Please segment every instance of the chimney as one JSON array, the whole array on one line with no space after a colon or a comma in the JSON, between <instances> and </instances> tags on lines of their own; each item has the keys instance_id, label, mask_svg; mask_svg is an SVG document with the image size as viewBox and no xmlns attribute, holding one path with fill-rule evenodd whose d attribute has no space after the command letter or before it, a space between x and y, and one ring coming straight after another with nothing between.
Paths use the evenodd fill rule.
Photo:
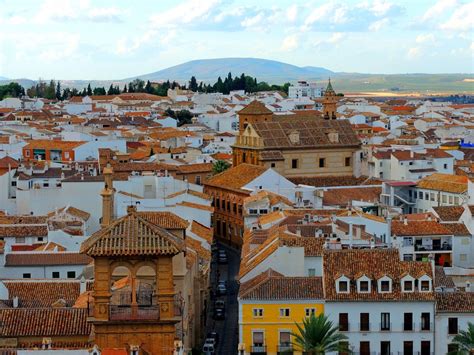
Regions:
<instances>
[{"instance_id":1,"label":"chimney","mask_svg":"<svg viewBox=\"0 0 474 355\"><path fill-rule=\"evenodd\" d=\"M19 306L19 300L18 296L15 296L13 299L13 308L18 308Z\"/></svg>"},{"instance_id":2,"label":"chimney","mask_svg":"<svg viewBox=\"0 0 474 355\"><path fill-rule=\"evenodd\" d=\"M404 225L408 225L408 222L407 217L404 217L403 221Z\"/></svg>"},{"instance_id":3,"label":"chimney","mask_svg":"<svg viewBox=\"0 0 474 355\"><path fill-rule=\"evenodd\" d=\"M86 293L86 282L84 276L82 276L80 280L80 294L84 293L85 291Z\"/></svg>"},{"instance_id":4,"label":"chimney","mask_svg":"<svg viewBox=\"0 0 474 355\"><path fill-rule=\"evenodd\" d=\"M386 220L387 220L387 230L386 239L385 241L388 246L391 247L391 236L392 218L391 216L388 216Z\"/></svg>"},{"instance_id":5,"label":"chimney","mask_svg":"<svg viewBox=\"0 0 474 355\"><path fill-rule=\"evenodd\" d=\"M130 214L137 211L137 210L136 206L132 205L128 205L127 208L127 214Z\"/></svg>"},{"instance_id":6,"label":"chimney","mask_svg":"<svg viewBox=\"0 0 474 355\"><path fill-rule=\"evenodd\" d=\"M300 227L297 227L296 230L296 234L299 236L301 236L301 231Z\"/></svg>"},{"instance_id":7,"label":"chimney","mask_svg":"<svg viewBox=\"0 0 474 355\"><path fill-rule=\"evenodd\" d=\"M428 212L427 216L427 220L429 221L432 221L431 213L430 215Z\"/></svg>"},{"instance_id":8,"label":"chimney","mask_svg":"<svg viewBox=\"0 0 474 355\"><path fill-rule=\"evenodd\" d=\"M352 223L349 223L349 246L352 250L353 240L353 227Z\"/></svg>"},{"instance_id":9,"label":"chimney","mask_svg":"<svg viewBox=\"0 0 474 355\"><path fill-rule=\"evenodd\" d=\"M114 197L113 180L112 176L113 172L112 168L108 167L103 168L104 180L104 187L101 192L102 200L102 219L101 224L102 228L104 228L111 224L113 218L114 204Z\"/></svg>"},{"instance_id":10,"label":"chimney","mask_svg":"<svg viewBox=\"0 0 474 355\"><path fill-rule=\"evenodd\" d=\"M414 151L412 150L410 150L410 158L412 158L413 160L414 156Z\"/></svg>"}]
</instances>

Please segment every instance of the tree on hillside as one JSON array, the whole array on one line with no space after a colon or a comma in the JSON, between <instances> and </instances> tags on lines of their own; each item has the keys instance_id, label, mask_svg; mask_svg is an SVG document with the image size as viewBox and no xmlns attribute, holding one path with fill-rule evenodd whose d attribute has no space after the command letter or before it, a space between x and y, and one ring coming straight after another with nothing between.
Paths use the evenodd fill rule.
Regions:
<instances>
[{"instance_id":1,"label":"tree on hillside","mask_svg":"<svg viewBox=\"0 0 474 355\"><path fill-rule=\"evenodd\" d=\"M25 95L25 90L20 84L12 82L6 85L0 85L0 100L2 100L7 97L19 97L23 95Z\"/></svg>"},{"instance_id":2,"label":"tree on hillside","mask_svg":"<svg viewBox=\"0 0 474 355\"><path fill-rule=\"evenodd\" d=\"M91 96L93 93L90 82L87 87L87 90L86 95Z\"/></svg>"},{"instance_id":3,"label":"tree on hillside","mask_svg":"<svg viewBox=\"0 0 474 355\"><path fill-rule=\"evenodd\" d=\"M347 337L345 335L338 332L338 328L322 313L316 317L313 313L310 317L303 319L303 325L296 323L299 332L292 334L295 340L294 344L297 349L308 355L323 355L328 352L341 352L350 353L349 348L342 346L341 342L347 341Z\"/></svg>"},{"instance_id":4,"label":"tree on hillside","mask_svg":"<svg viewBox=\"0 0 474 355\"><path fill-rule=\"evenodd\" d=\"M59 80L56 85L56 89L55 96L57 100L62 100L62 94L60 82Z\"/></svg>"},{"instance_id":5,"label":"tree on hillside","mask_svg":"<svg viewBox=\"0 0 474 355\"><path fill-rule=\"evenodd\" d=\"M196 76L192 76L189 82L189 90L194 91L192 92L197 92L198 90L198 86L197 81L195 77Z\"/></svg>"}]
</instances>

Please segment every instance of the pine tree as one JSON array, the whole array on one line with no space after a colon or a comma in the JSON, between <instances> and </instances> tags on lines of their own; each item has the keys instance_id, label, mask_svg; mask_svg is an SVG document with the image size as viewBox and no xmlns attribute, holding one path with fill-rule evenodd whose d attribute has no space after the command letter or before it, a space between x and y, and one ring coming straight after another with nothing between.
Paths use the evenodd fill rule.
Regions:
<instances>
[{"instance_id":1,"label":"pine tree","mask_svg":"<svg viewBox=\"0 0 474 355\"><path fill-rule=\"evenodd\" d=\"M145 92L151 94L153 93L153 88L150 81L148 80L145 86Z\"/></svg>"},{"instance_id":2,"label":"pine tree","mask_svg":"<svg viewBox=\"0 0 474 355\"><path fill-rule=\"evenodd\" d=\"M114 88L112 84L111 84L107 92L107 95L113 95L114 93Z\"/></svg>"},{"instance_id":3,"label":"pine tree","mask_svg":"<svg viewBox=\"0 0 474 355\"><path fill-rule=\"evenodd\" d=\"M125 84L123 89L122 93L127 93L128 92L127 88L127 84Z\"/></svg>"},{"instance_id":4,"label":"pine tree","mask_svg":"<svg viewBox=\"0 0 474 355\"><path fill-rule=\"evenodd\" d=\"M196 76L192 76L189 82L189 90L193 91L194 92L198 91L198 86L197 81L195 77Z\"/></svg>"},{"instance_id":5,"label":"pine tree","mask_svg":"<svg viewBox=\"0 0 474 355\"><path fill-rule=\"evenodd\" d=\"M61 92L61 88L60 81L58 81L56 87L56 89L55 96L58 101L63 99Z\"/></svg>"},{"instance_id":6,"label":"pine tree","mask_svg":"<svg viewBox=\"0 0 474 355\"><path fill-rule=\"evenodd\" d=\"M91 96L93 93L90 83L89 83L87 87L87 91L86 94L87 96Z\"/></svg>"}]
</instances>

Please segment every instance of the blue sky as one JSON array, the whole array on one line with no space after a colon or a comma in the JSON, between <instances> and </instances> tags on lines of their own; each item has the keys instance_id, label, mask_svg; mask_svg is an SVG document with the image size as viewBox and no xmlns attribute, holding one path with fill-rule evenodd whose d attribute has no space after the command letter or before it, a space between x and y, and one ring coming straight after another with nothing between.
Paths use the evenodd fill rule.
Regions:
<instances>
[{"instance_id":1,"label":"blue sky","mask_svg":"<svg viewBox=\"0 0 474 355\"><path fill-rule=\"evenodd\" d=\"M255 57L278 60L297 65L321 66L336 71L375 73L397 73L420 72L435 73L474 72L474 32L473 28L474 2L462 0L409 0L405 1L365 0L354 1L324 0L291 1L279 0L238 1L222 0L189 0L179 1L135 0L131 1L113 0L0 0L0 75L11 78L100 79L120 79L151 72L194 59L229 57Z\"/></svg>"}]
</instances>

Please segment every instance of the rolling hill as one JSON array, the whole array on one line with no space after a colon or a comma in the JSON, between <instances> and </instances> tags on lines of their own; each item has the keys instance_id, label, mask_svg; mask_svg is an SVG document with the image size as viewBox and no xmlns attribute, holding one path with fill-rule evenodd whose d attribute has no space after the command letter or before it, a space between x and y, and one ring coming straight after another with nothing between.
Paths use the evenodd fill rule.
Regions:
<instances>
[{"instance_id":1,"label":"rolling hill","mask_svg":"<svg viewBox=\"0 0 474 355\"><path fill-rule=\"evenodd\" d=\"M327 69L319 67L301 67L277 61L264 59L252 58L220 58L216 59L194 60L155 72L135 77L130 79L138 78L153 81L167 80L188 81L194 75L198 81L210 81L214 82L219 76L223 78L230 72L235 76L243 73L255 77L260 81L267 81L271 83L280 83L283 81L293 81L303 79L319 79L326 78L334 73Z\"/></svg>"}]
</instances>

